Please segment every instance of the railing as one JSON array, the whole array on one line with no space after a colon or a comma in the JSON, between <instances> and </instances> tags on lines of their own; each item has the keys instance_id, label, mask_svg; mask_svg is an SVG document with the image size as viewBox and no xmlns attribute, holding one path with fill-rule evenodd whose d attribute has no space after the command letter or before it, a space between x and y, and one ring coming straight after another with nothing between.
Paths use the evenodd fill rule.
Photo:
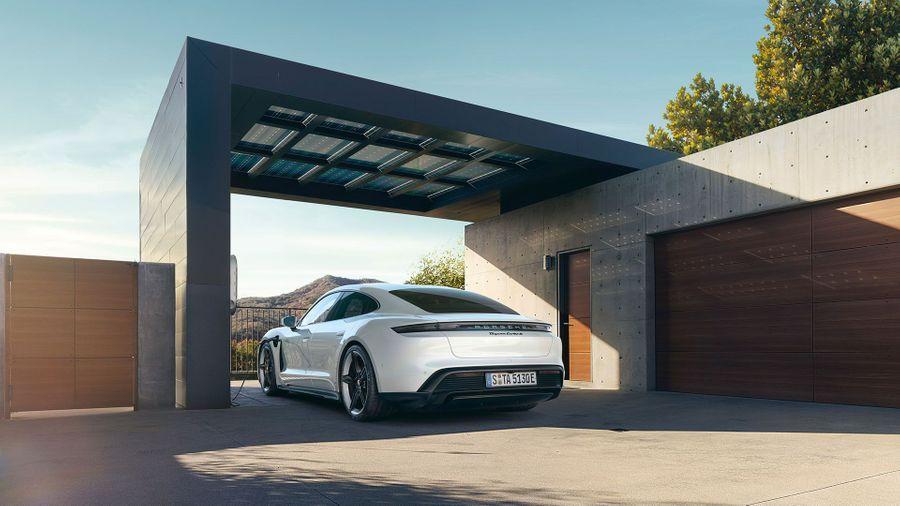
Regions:
<instances>
[{"instance_id":1,"label":"railing","mask_svg":"<svg viewBox=\"0 0 900 506\"><path fill-rule=\"evenodd\" d=\"M238 377L256 373L257 367L257 346L262 336L270 329L280 326L282 317L289 315L293 315L300 319L307 309L298 308L244 307L238 306L231 318L231 373L233 377Z\"/></svg>"}]
</instances>

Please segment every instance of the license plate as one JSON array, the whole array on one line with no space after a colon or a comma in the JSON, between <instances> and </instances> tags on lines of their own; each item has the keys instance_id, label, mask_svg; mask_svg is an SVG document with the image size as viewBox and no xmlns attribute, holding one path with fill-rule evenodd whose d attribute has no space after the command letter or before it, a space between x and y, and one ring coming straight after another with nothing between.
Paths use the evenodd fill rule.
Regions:
<instances>
[{"instance_id":1,"label":"license plate","mask_svg":"<svg viewBox=\"0 0 900 506\"><path fill-rule=\"evenodd\" d=\"M537 385L536 371L528 371L526 372L494 372L485 374L486 386L488 388L506 387L527 386L532 386Z\"/></svg>"}]
</instances>

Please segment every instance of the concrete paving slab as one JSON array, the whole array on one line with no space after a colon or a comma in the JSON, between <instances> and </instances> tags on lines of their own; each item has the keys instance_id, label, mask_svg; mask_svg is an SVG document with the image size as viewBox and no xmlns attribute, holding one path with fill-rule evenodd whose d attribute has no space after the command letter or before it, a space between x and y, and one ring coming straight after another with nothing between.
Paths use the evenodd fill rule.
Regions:
<instances>
[{"instance_id":1,"label":"concrete paving slab","mask_svg":"<svg viewBox=\"0 0 900 506\"><path fill-rule=\"evenodd\" d=\"M388 503L672 503L753 504L894 503L900 487L900 410L664 393L623 393L593 390L565 390L560 398L526 413L409 414L366 425L350 421L336 403L299 396L266 398L250 380L239 393L239 382L231 384L238 407L219 410L109 413L13 420L0 423L0 504L181 503L229 503L250 502L323 504Z\"/></svg>"}]
</instances>

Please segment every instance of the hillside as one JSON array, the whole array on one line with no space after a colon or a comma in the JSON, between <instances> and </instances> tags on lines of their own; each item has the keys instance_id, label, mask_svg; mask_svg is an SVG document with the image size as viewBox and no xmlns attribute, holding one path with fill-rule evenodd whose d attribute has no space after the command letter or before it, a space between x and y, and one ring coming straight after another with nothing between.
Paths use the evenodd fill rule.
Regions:
<instances>
[{"instance_id":1,"label":"hillside","mask_svg":"<svg viewBox=\"0 0 900 506\"><path fill-rule=\"evenodd\" d=\"M336 287L353 284L381 282L378 280L366 278L362 279L352 279L334 276L326 275L288 293L267 297L246 297L238 299L237 303L238 307L269 307L292 308L307 308L322 294Z\"/></svg>"}]
</instances>

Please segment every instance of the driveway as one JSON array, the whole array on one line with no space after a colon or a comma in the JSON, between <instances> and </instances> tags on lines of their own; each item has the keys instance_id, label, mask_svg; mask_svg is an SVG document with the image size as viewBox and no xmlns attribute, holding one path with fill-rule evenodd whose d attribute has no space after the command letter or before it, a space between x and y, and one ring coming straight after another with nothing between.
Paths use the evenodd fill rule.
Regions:
<instances>
[{"instance_id":1,"label":"driveway","mask_svg":"<svg viewBox=\"0 0 900 506\"><path fill-rule=\"evenodd\" d=\"M527 413L493 413L398 417L369 425L351 422L336 404L298 396L271 399L259 395L256 384L249 382L235 400L241 405L228 410L108 413L58 417L28 417L0 423L0 503L183 503L300 502L309 504L394 503L623 503L638 502L750 504L893 503L900 497L900 410L661 393L630 394L568 389L558 399Z\"/></svg>"}]
</instances>

